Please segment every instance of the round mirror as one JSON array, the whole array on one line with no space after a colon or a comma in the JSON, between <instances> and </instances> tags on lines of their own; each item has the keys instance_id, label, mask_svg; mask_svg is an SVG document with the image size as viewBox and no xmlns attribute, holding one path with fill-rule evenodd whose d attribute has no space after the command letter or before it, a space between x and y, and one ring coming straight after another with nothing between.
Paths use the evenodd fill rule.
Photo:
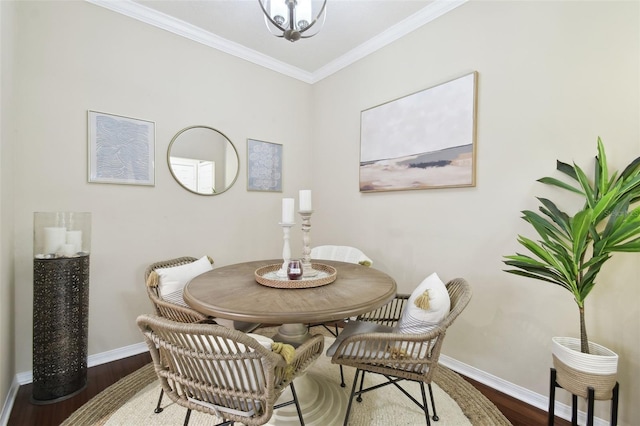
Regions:
<instances>
[{"instance_id":1,"label":"round mirror","mask_svg":"<svg viewBox=\"0 0 640 426\"><path fill-rule=\"evenodd\" d=\"M170 171L172 175L180 185L191 192L201 195L216 195L224 192L231 187L236 180L239 172L239 158L236 148L224 134L213 128L199 125L185 128L176 134L171 141L168 149L167 158Z\"/></svg>"}]
</instances>

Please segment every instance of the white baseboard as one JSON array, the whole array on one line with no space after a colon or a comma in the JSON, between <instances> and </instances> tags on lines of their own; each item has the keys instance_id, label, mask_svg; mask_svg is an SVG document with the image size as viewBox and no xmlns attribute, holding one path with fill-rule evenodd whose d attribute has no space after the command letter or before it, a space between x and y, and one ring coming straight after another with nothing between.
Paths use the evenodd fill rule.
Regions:
<instances>
[{"instance_id":1,"label":"white baseboard","mask_svg":"<svg viewBox=\"0 0 640 426\"><path fill-rule=\"evenodd\" d=\"M549 401L548 396L541 395L518 385L509 382L500 378L441 354L439 361L441 364L454 371L526 403L547 412ZM555 415L566 420L571 421L571 406L561 403L555 402ZM583 411L578 411L578 423L586 424L587 413ZM608 426L609 422L600 418L594 417L594 426Z\"/></svg>"},{"instance_id":2,"label":"white baseboard","mask_svg":"<svg viewBox=\"0 0 640 426\"><path fill-rule=\"evenodd\" d=\"M440 355L440 363L454 371L488 386L544 411L548 410L548 397L539 394L463 363L445 355ZM138 343L98 354L90 355L87 360L88 367L104 364L148 351L146 343ZM20 385L31 383L33 379L32 371L17 374L13 381L2 410L0 417L0 425L6 426ZM555 412L557 416L570 421L571 417L571 406L556 402ZM599 418L594 418L594 426L607 426L609 422ZM580 410L578 418L581 423L586 423L586 413Z\"/></svg>"}]
</instances>

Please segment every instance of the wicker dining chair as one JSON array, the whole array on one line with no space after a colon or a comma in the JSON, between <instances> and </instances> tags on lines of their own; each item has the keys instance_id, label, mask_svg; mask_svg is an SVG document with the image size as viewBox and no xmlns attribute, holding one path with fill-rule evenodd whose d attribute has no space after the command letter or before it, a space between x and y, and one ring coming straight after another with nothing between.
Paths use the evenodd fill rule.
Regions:
<instances>
[{"instance_id":1,"label":"wicker dining chair","mask_svg":"<svg viewBox=\"0 0 640 426\"><path fill-rule=\"evenodd\" d=\"M371 322L371 331L377 328L388 330L384 332L376 331L350 335L340 342L332 355L332 363L356 368L352 389L343 425L347 426L354 395L360 403L362 394L390 384L397 387L424 411L427 425L430 425L429 412L426 399L424 384L428 385L433 413L433 420L438 420L431 384L437 366L444 337L448 328L469 303L472 293L471 288L465 279L459 278L449 281L446 285L451 305L449 312L439 324L429 332L421 334L412 334L400 333L391 328L396 326L410 295L397 295L395 299L382 307L358 317L356 321ZM403 380L419 382L422 395L422 404L406 392L398 383ZM374 373L384 375L389 382L363 389L365 373ZM357 382L360 375L360 388L356 391Z\"/></svg>"},{"instance_id":2,"label":"wicker dining chair","mask_svg":"<svg viewBox=\"0 0 640 426\"><path fill-rule=\"evenodd\" d=\"M372 266L373 262L367 255L359 249L351 246L333 245L322 245L311 248L311 259L324 260L333 260L362 265L368 267ZM315 327L321 326L335 337L339 334L338 322L330 323L314 323L308 324L308 329ZM342 366L340 366L341 386L345 388L344 374ZM330 329L328 325L333 325L334 330ZM346 317L343 321L347 321L350 319Z\"/></svg>"},{"instance_id":3,"label":"wicker dining chair","mask_svg":"<svg viewBox=\"0 0 640 426\"><path fill-rule=\"evenodd\" d=\"M181 297L175 297L170 300L164 299L160 294L159 288L160 280L156 270L163 268L171 268L186 265L198 261L198 258L185 256L153 263L146 268L144 277L148 296L151 301L157 315L177 322L188 323L196 323L200 322L209 323L216 323L215 318L208 316L197 311L188 306ZM257 323L238 322L234 321L232 324L232 328L245 332L250 332L262 325ZM163 410L161 405L164 392L162 389L154 412L159 414ZM208 257L210 263L213 264L213 259Z\"/></svg>"},{"instance_id":4,"label":"wicker dining chair","mask_svg":"<svg viewBox=\"0 0 640 426\"><path fill-rule=\"evenodd\" d=\"M323 351L324 337L317 334L298 347L287 362L284 356L268 349L250 335L215 324L190 324L180 323L153 315L142 315L137 318L137 323L144 336L150 351L154 366L164 392L176 403L187 408L184 426L188 424L192 409L224 419L219 425L232 425L234 421L247 425L262 425L269 421L275 409L295 403L300 423L304 423L293 382L294 378L304 372ZM287 387L291 388L293 400L275 406L278 398Z\"/></svg>"},{"instance_id":5,"label":"wicker dining chair","mask_svg":"<svg viewBox=\"0 0 640 426\"><path fill-rule=\"evenodd\" d=\"M145 275L145 281L147 285L147 293L155 309L157 315L180 322L189 323L216 320L191 308L180 298L173 298L170 300L163 299L159 292L159 281L156 270L162 268L169 268L188 264L199 260L193 257L180 257L168 260L153 263L146 268ZM262 325L259 323L254 323L238 321L228 321L223 324L240 331L247 332L251 332ZM208 257L209 261L213 264L213 259Z\"/></svg>"},{"instance_id":6,"label":"wicker dining chair","mask_svg":"<svg viewBox=\"0 0 640 426\"><path fill-rule=\"evenodd\" d=\"M310 255L312 260L333 260L362 265L370 267L374 262L359 249L351 246L329 245L321 245L321 246L312 247ZM320 326L324 327L328 331L336 338L339 332L337 322L333 322L334 330L329 328L330 323L318 323L308 324L309 328Z\"/></svg>"},{"instance_id":7,"label":"wicker dining chair","mask_svg":"<svg viewBox=\"0 0 640 426\"><path fill-rule=\"evenodd\" d=\"M146 268L144 277L148 296L152 303L155 311L157 315L179 322L188 323L193 323L209 319L210 317L194 310L184 303L180 304L175 303L166 300L161 297L159 291L159 279L156 270L162 268L170 268L185 265L199 260L194 257L180 257L178 258L156 262L150 265ZM213 263L212 259L209 260Z\"/></svg>"}]
</instances>

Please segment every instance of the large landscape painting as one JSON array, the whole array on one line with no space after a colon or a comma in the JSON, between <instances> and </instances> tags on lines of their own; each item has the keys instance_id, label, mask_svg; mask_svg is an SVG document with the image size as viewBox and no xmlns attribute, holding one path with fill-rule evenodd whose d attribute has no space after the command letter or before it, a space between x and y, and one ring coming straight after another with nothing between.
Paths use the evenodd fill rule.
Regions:
<instances>
[{"instance_id":1,"label":"large landscape painting","mask_svg":"<svg viewBox=\"0 0 640 426\"><path fill-rule=\"evenodd\" d=\"M474 72L448 82L363 111L361 119L360 191L366 192L475 186L475 145L476 85L477 73Z\"/></svg>"}]
</instances>

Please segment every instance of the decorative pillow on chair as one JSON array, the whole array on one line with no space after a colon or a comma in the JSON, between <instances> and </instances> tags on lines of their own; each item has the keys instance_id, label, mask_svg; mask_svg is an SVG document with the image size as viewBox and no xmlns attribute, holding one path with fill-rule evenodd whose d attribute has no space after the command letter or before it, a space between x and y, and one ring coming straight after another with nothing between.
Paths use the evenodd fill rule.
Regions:
<instances>
[{"instance_id":1,"label":"decorative pillow on chair","mask_svg":"<svg viewBox=\"0 0 640 426\"><path fill-rule=\"evenodd\" d=\"M210 261L207 256L203 256L203 257L194 262L174 267L163 268L159 268L155 270L159 277L158 290L160 296L164 298L172 293L181 292L189 281L195 277L205 272L212 270L213 268Z\"/></svg>"},{"instance_id":2,"label":"decorative pillow on chair","mask_svg":"<svg viewBox=\"0 0 640 426\"><path fill-rule=\"evenodd\" d=\"M432 330L443 320L450 310L450 299L445 285L435 272L422 281L411 294L396 327L397 333L414 334L426 333Z\"/></svg>"}]
</instances>

